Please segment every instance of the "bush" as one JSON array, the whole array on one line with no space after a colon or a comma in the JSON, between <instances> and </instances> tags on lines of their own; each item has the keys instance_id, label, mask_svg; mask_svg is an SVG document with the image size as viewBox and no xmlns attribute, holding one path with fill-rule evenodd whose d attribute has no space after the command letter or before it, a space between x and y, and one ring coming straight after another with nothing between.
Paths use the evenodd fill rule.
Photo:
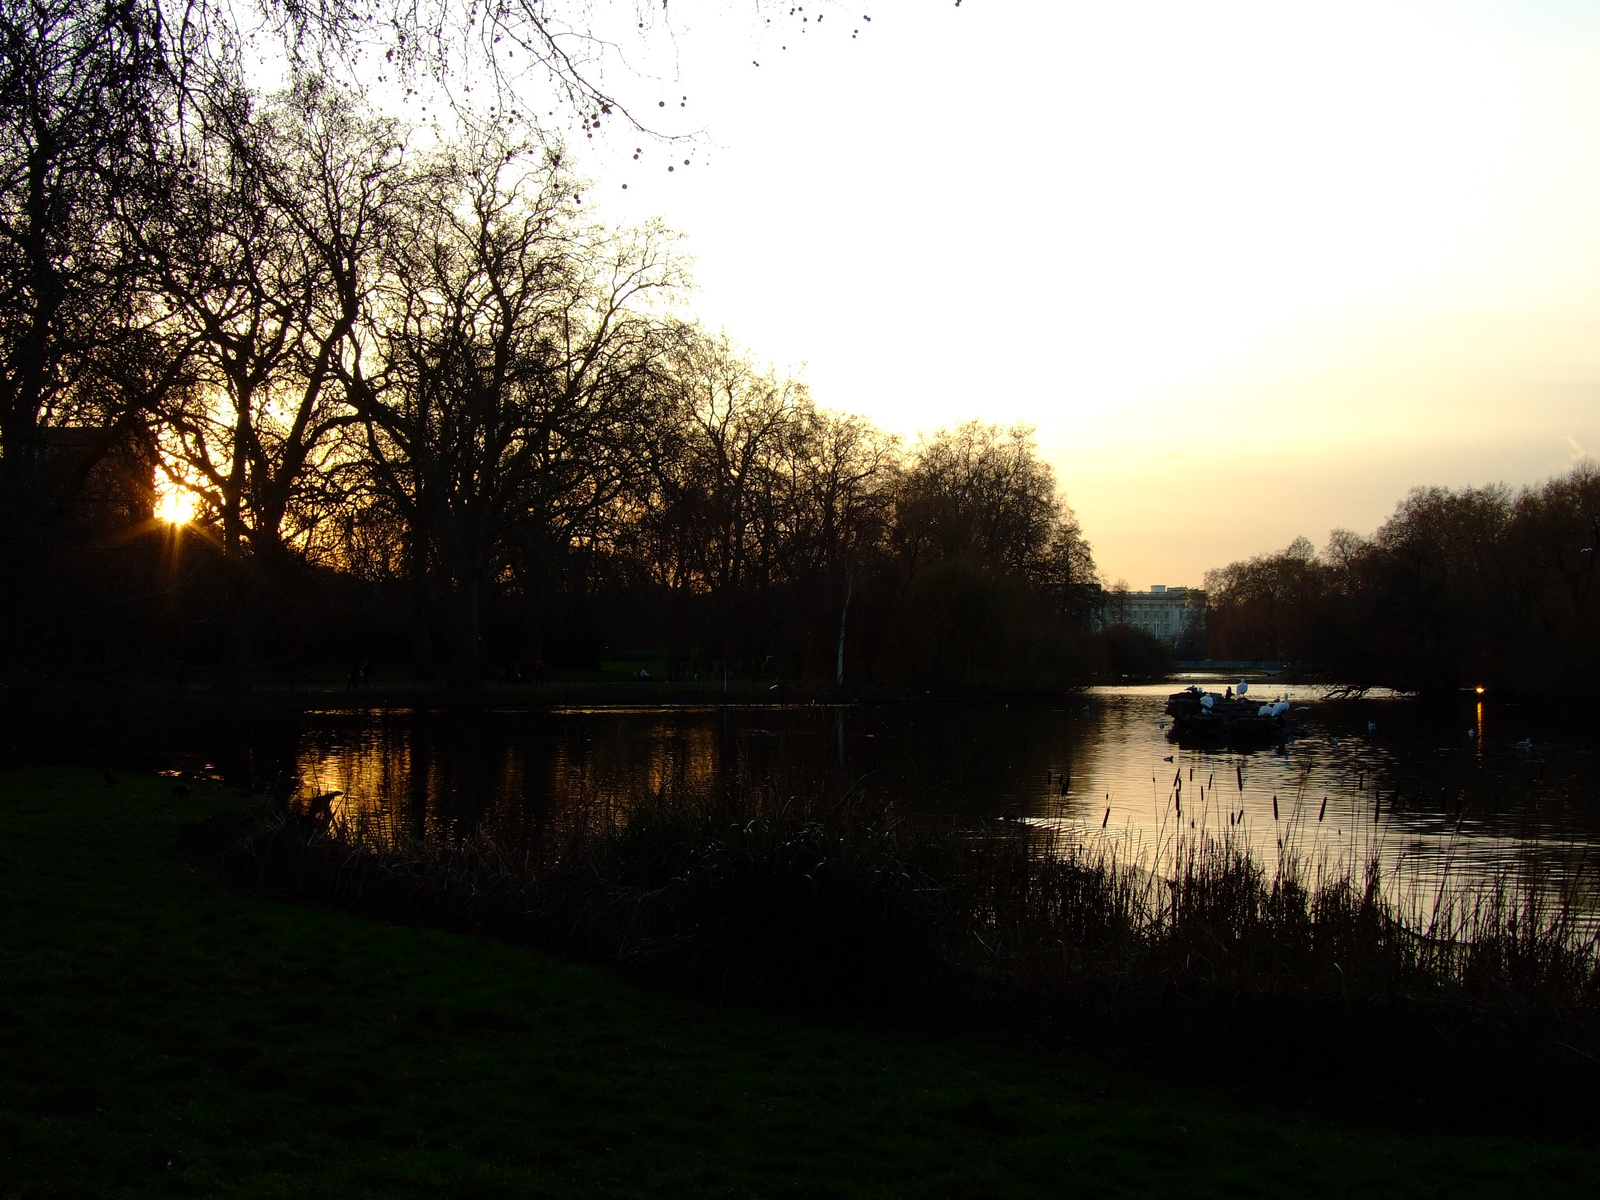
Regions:
<instances>
[{"instance_id":1,"label":"bush","mask_svg":"<svg viewBox=\"0 0 1600 1200\"><path fill-rule=\"evenodd\" d=\"M1171 646L1152 635L1126 624L1114 624L1099 630L1093 637L1092 650L1095 676L1105 681L1162 679L1171 672Z\"/></svg>"},{"instance_id":2,"label":"bush","mask_svg":"<svg viewBox=\"0 0 1600 1200\"><path fill-rule=\"evenodd\" d=\"M962 558L940 563L913 578L900 599L893 618L886 674L888 681L924 688L971 689L1017 693L1050 693L1077 687L1088 682L1089 666L1086 641L1073 622L1047 611L1037 592L1022 581L987 571Z\"/></svg>"}]
</instances>

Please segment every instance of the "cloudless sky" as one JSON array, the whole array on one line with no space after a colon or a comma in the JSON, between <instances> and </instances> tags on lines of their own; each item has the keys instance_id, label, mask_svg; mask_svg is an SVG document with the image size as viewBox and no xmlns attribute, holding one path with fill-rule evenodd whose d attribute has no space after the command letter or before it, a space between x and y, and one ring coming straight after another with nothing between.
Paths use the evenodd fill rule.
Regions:
<instances>
[{"instance_id":1,"label":"cloudless sky","mask_svg":"<svg viewBox=\"0 0 1600 1200\"><path fill-rule=\"evenodd\" d=\"M653 106L669 128L705 131L678 148L612 127L578 149L607 218L623 223L658 216L686 235L697 264L694 310L766 360L798 370L824 406L863 413L908 437L971 417L1032 424L1110 579L1198 585L1206 569L1343 526L1370 533L1413 485L1537 481L1600 449L1600 6L1553 2L1121 3L876 0L863 10L824 4L821 25L783 15L768 28L747 2L707 3L675 11L671 41L655 35L633 62L644 77L611 73L620 95Z\"/></svg>"}]
</instances>

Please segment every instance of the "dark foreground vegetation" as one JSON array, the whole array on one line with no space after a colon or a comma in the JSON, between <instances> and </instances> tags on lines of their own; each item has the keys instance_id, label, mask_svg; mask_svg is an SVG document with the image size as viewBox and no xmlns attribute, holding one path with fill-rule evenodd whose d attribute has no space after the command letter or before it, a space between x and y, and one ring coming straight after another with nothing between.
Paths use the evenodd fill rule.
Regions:
<instances>
[{"instance_id":1,"label":"dark foreground vegetation","mask_svg":"<svg viewBox=\"0 0 1600 1200\"><path fill-rule=\"evenodd\" d=\"M642 979L719 1000L1010 1027L1053 1027L1080 1041L1134 1046L1222 1078L1244 1072L1356 1095L1382 1078L1387 1089L1464 1112L1580 1124L1600 1114L1600 952L1576 887L1553 893L1530 881L1452 899L1427 912L1385 898L1375 866L1301 864L1291 852L1265 867L1227 837L1187 833L1142 857L1118 845L1059 839L1017 822L977 834L894 819L846 800L799 800L748 787L708 795L678 786L617 815L590 810L517 846L419 841L314 804L211 830L229 872L248 884L410 923L483 932L621 967Z\"/></svg>"},{"instance_id":2,"label":"dark foreground vegetation","mask_svg":"<svg viewBox=\"0 0 1600 1200\"><path fill-rule=\"evenodd\" d=\"M1416 489L1369 539L1339 530L1321 555L1303 537L1280 553L1254 558L1208 574L1207 648L1213 658L1292 660L1317 665L1338 683L1446 693L1470 685L1533 694L1560 694L1566 702L1591 696L1600 662L1600 468L1587 460L1564 475L1517 492L1503 486Z\"/></svg>"},{"instance_id":3,"label":"dark foreground vegetation","mask_svg":"<svg viewBox=\"0 0 1600 1200\"><path fill-rule=\"evenodd\" d=\"M97 770L0 775L0 1012L0 1188L26 1196L895 1196L1222 1195L1432 1196L1587 1195L1600 1163L1587 1140L1440 1132L1427 1112L1379 1107L1338 1116L1302 1097L1268 1109L1213 1083L1176 1086L1125 1060L1064 1049L1059 1035L1031 1047L1014 1039L775 1014L681 998L503 942L366 920L321 907L280 903L235 889L175 849L180 828L228 803L221 793L174 794L169 782L129 776L112 785Z\"/></svg>"}]
</instances>

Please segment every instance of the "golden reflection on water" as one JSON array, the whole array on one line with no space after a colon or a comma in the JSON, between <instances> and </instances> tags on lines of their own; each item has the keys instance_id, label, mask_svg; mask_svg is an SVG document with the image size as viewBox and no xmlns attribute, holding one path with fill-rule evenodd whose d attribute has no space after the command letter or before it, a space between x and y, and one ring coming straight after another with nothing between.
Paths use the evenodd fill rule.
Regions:
<instances>
[{"instance_id":1,"label":"golden reflection on water","mask_svg":"<svg viewBox=\"0 0 1600 1200\"><path fill-rule=\"evenodd\" d=\"M645 797L679 788L707 794L727 782L791 795L828 787L905 814L942 814L970 827L1010 817L1074 839L1105 843L1155 864L1187 838L1211 837L1249 851L1266 867L1293 860L1312 878L1379 861L1385 890L1414 904L1435 904L1443 885L1480 883L1509 874L1566 874L1586 847L1600 845L1600 800L1587 747L1524 749L1501 716L1489 721L1482 698L1422 726L1401 702L1340 709L1321 705L1312 689L1283 688L1308 735L1283 747L1250 752L1177 746L1167 740L1162 708L1169 687L1107 689L1063 706L954 705L664 709L485 710L467 715L419 712L326 713L303 734L297 760L303 795L340 791L333 813L391 835L450 840L481 834L506 842L537 838L587 816L623 814Z\"/></svg>"},{"instance_id":2,"label":"golden reflection on water","mask_svg":"<svg viewBox=\"0 0 1600 1200\"><path fill-rule=\"evenodd\" d=\"M482 832L507 840L535 823L559 825L585 815L623 813L644 798L678 788L707 790L715 783L724 751L716 729L681 720L682 713L636 712L605 714L608 722L619 716L657 718L631 722L627 730L566 729L558 738L527 741L492 734L477 738L457 728L430 737L407 725L405 713L375 714L335 742L304 745L296 761L302 797L338 792L329 809L336 819L383 835L452 840ZM512 725L529 714L515 712Z\"/></svg>"}]
</instances>

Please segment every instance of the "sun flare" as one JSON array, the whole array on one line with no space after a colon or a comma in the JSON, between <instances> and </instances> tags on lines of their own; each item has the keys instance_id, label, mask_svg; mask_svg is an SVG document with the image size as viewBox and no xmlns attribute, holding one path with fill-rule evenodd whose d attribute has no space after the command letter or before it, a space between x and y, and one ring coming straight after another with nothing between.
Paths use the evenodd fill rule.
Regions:
<instances>
[{"instance_id":1,"label":"sun flare","mask_svg":"<svg viewBox=\"0 0 1600 1200\"><path fill-rule=\"evenodd\" d=\"M162 493L159 497L155 512L157 518L172 525L184 525L193 520L197 507L197 500L193 493L177 488L173 488Z\"/></svg>"}]
</instances>

